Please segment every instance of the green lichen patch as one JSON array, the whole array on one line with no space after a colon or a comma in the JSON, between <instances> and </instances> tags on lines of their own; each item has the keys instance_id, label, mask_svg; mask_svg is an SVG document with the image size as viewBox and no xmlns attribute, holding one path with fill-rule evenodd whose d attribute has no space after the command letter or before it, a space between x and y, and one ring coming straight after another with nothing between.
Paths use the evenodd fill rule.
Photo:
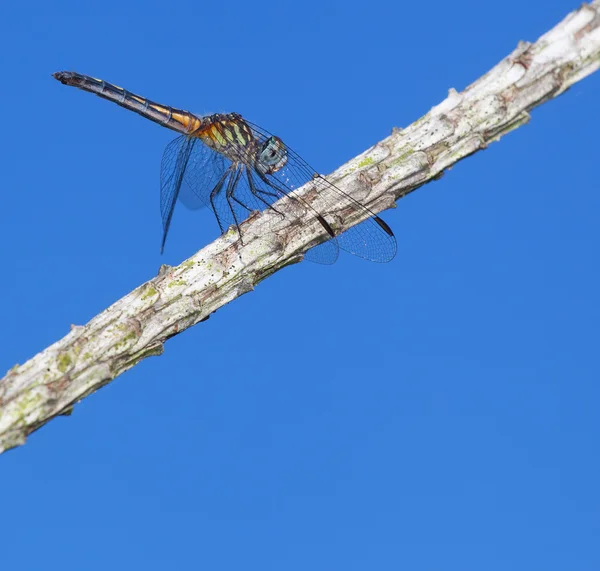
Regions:
<instances>
[{"instance_id":1,"label":"green lichen patch","mask_svg":"<svg viewBox=\"0 0 600 571\"><path fill-rule=\"evenodd\" d=\"M374 163L374 160L370 157L366 157L358 163L358 168L362 168L370 165Z\"/></svg>"},{"instance_id":2,"label":"green lichen patch","mask_svg":"<svg viewBox=\"0 0 600 571\"><path fill-rule=\"evenodd\" d=\"M402 163L410 156L414 153L414 149L408 149L398 157L393 160L390 162L390 166L396 166Z\"/></svg>"},{"instance_id":3,"label":"green lichen patch","mask_svg":"<svg viewBox=\"0 0 600 571\"><path fill-rule=\"evenodd\" d=\"M68 370L72 363L72 359L68 353L60 353L57 359L57 367L60 372L64 373Z\"/></svg>"},{"instance_id":4,"label":"green lichen patch","mask_svg":"<svg viewBox=\"0 0 600 571\"><path fill-rule=\"evenodd\" d=\"M43 398L39 391L28 391L24 396L17 401L18 419L18 425L24 425L26 421L25 417L33 412L33 411L43 400Z\"/></svg>"},{"instance_id":5,"label":"green lichen patch","mask_svg":"<svg viewBox=\"0 0 600 571\"><path fill-rule=\"evenodd\" d=\"M152 286L150 286L141 298L141 300L145 300L158 294L157 290Z\"/></svg>"},{"instance_id":6,"label":"green lichen patch","mask_svg":"<svg viewBox=\"0 0 600 571\"><path fill-rule=\"evenodd\" d=\"M173 280L173 281L169 283L167 287L172 288L170 287L186 286L188 281L181 279L178 280Z\"/></svg>"},{"instance_id":7,"label":"green lichen patch","mask_svg":"<svg viewBox=\"0 0 600 571\"><path fill-rule=\"evenodd\" d=\"M129 333L124 337L117 342L114 346L115 349L119 349L129 344L129 342L133 340L137 340L137 334L133 331Z\"/></svg>"}]
</instances>

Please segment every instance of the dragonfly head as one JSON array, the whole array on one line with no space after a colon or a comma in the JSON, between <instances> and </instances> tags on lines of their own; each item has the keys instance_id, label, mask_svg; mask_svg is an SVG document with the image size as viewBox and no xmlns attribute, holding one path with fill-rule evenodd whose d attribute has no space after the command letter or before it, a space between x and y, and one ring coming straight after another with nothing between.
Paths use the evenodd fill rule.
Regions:
<instances>
[{"instance_id":1,"label":"dragonfly head","mask_svg":"<svg viewBox=\"0 0 600 571\"><path fill-rule=\"evenodd\" d=\"M277 136L272 136L266 139L259 149L258 166L264 174L271 174L281 169L287 163L288 155L285 145Z\"/></svg>"}]
</instances>

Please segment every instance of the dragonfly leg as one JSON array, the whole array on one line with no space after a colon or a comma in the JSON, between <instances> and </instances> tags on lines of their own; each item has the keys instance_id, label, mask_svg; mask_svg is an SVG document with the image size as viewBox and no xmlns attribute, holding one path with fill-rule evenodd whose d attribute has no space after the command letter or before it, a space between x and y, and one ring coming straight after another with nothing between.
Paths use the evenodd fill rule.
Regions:
<instances>
[{"instance_id":1,"label":"dragonfly leg","mask_svg":"<svg viewBox=\"0 0 600 571\"><path fill-rule=\"evenodd\" d=\"M244 244L239 223L235 210L231 202L231 198L235 198L234 193L242 173L241 167L237 165L235 167L231 166L235 169L235 173L230 178L227 187L225 196L231 213L233 217L238 233L240 241L242 245Z\"/></svg>"},{"instance_id":2,"label":"dragonfly leg","mask_svg":"<svg viewBox=\"0 0 600 571\"><path fill-rule=\"evenodd\" d=\"M255 210L243 202L242 201L242 200L237 197L235 191L235 187L230 194L231 198L244 209L250 214ZM240 168L242 169L245 167L241 166ZM236 184L237 186L237 181Z\"/></svg>"},{"instance_id":3,"label":"dragonfly leg","mask_svg":"<svg viewBox=\"0 0 600 571\"><path fill-rule=\"evenodd\" d=\"M222 223L216 207L214 201L215 198L221 191L225 181L232 171L232 166L226 170L215 186L211 192L209 197L212 209L216 217L222 234L224 234L225 230Z\"/></svg>"},{"instance_id":4,"label":"dragonfly leg","mask_svg":"<svg viewBox=\"0 0 600 571\"><path fill-rule=\"evenodd\" d=\"M278 214L283 218L285 216L260 195L263 194L270 196L276 199L281 198L282 194L281 193L277 194L265 191L257 188L253 178L250 170L247 168L247 176L250 189L253 195L270 209Z\"/></svg>"}]
</instances>

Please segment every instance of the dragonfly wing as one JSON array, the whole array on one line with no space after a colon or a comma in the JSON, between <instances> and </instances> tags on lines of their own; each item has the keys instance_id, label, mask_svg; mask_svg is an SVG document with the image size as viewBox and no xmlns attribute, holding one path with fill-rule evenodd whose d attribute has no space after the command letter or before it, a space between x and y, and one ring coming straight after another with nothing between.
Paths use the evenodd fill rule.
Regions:
<instances>
[{"instance_id":1,"label":"dragonfly wing","mask_svg":"<svg viewBox=\"0 0 600 571\"><path fill-rule=\"evenodd\" d=\"M188 162L193 149L199 140L184 136L180 136L167 145L163 154L161 165L160 188L161 195L160 200L161 215L163 227L163 235L161 245L161 254L164 250L164 247L172 218L175 204L178 197Z\"/></svg>"}]
</instances>

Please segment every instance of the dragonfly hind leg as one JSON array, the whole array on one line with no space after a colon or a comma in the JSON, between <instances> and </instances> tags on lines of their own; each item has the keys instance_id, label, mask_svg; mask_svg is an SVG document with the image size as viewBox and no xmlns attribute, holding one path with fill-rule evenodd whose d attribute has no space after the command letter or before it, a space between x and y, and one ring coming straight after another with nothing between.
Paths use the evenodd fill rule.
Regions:
<instances>
[{"instance_id":1,"label":"dragonfly hind leg","mask_svg":"<svg viewBox=\"0 0 600 571\"><path fill-rule=\"evenodd\" d=\"M250 211L247 207L236 198L234 193L240 178L242 171L240 166L230 167L235 170L235 173L230 176L225 195L226 200L230 211L233 217L234 223L236 227L241 244L244 245L244 243L240 226L235 210L231 202L231 198L239 204Z\"/></svg>"},{"instance_id":2,"label":"dragonfly hind leg","mask_svg":"<svg viewBox=\"0 0 600 571\"><path fill-rule=\"evenodd\" d=\"M232 167L231 167L225 171L215 186L210 193L209 197L211 208L214 213L220 228L222 235L225 231L215 203L215 199L221 191L226 179L230 175L232 171Z\"/></svg>"},{"instance_id":3,"label":"dragonfly hind leg","mask_svg":"<svg viewBox=\"0 0 600 571\"><path fill-rule=\"evenodd\" d=\"M247 175L249 187L252 195L265 205L266 207L275 212L283 218L284 218L284 214L278 210L261 195L262 194L269 196L276 200L281 197L281 195L269 192L262 189L257 188L256 184L252 176L251 172L247 170Z\"/></svg>"}]
</instances>

